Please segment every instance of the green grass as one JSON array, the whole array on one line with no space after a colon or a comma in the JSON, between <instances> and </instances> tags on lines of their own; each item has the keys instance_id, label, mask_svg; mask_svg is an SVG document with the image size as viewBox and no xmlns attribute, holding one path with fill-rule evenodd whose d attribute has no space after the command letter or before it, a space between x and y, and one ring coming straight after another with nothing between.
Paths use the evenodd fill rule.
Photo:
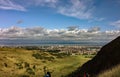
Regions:
<instances>
[{"instance_id":1,"label":"green grass","mask_svg":"<svg viewBox=\"0 0 120 77\"><path fill-rule=\"evenodd\" d=\"M4 48L0 48L0 77L4 77L2 76L9 77L28 77L26 76L34 77L43 77L44 75L44 71L43 69L46 65L47 71L53 72L52 73L52 77L59 77L64 76L72 72L78 68L80 66L87 61L91 59L92 58L85 58L85 56L81 55L77 55L71 56L66 54L60 53L45 52L37 50L28 50L20 48L11 48L8 47Z\"/></svg>"},{"instance_id":2,"label":"green grass","mask_svg":"<svg viewBox=\"0 0 120 77\"><path fill-rule=\"evenodd\" d=\"M100 77L120 77L120 65L117 66L109 70L105 71L97 76Z\"/></svg>"}]
</instances>

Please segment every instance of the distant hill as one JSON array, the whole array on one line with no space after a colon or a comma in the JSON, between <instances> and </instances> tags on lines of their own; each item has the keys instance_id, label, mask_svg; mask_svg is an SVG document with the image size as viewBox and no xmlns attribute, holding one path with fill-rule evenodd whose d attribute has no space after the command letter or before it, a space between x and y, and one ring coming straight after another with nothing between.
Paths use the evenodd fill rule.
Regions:
<instances>
[{"instance_id":1,"label":"distant hill","mask_svg":"<svg viewBox=\"0 0 120 77\"><path fill-rule=\"evenodd\" d=\"M79 70L77 70L72 74L68 76L70 77L83 77L84 73L87 73L91 76L89 77L94 77L100 73L108 69L110 69L114 67L115 66L116 66L120 64L120 35L119 37L115 39L106 45L101 48L101 49L95 57L91 60L82 65L83 66L77 69Z\"/></svg>"}]
</instances>

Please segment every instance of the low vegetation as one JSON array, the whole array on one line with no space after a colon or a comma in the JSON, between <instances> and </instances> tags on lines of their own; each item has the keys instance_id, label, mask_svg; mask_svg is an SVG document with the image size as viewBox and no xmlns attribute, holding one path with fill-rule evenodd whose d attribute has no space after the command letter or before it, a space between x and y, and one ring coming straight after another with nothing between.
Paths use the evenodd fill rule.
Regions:
<instances>
[{"instance_id":1,"label":"low vegetation","mask_svg":"<svg viewBox=\"0 0 120 77\"><path fill-rule=\"evenodd\" d=\"M118 66L117 66L113 68L103 72L104 73L99 74L98 77L120 77L120 65Z\"/></svg>"},{"instance_id":2,"label":"low vegetation","mask_svg":"<svg viewBox=\"0 0 120 77\"><path fill-rule=\"evenodd\" d=\"M72 55L64 53L60 53L57 51L58 52L50 51L45 51L30 49L21 48L11 47L1 47L0 50L0 77L4 76L5 77L43 77L44 75L44 67L46 67L46 70L52 72L52 77L63 77L68 74L72 72L78 68L80 66L87 61L91 59L92 58L87 57L86 59L86 55Z\"/></svg>"}]
</instances>

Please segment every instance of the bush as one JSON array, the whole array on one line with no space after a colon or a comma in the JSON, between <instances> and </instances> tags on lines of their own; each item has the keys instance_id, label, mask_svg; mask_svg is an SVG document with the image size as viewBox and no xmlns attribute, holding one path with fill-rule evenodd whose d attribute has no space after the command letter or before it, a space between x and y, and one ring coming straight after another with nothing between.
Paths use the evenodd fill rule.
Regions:
<instances>
[{"instance_id":1,"label":"bush","mask_svg":"<svg viewBox=\"0 0 120 77\"><path fill-rule=\"evenodd\" d=\"M4 63L4 66L7 67L8 66L7 63Z\"/></svg>"},{"instance_id":2,"label":"bush","mask_svg":"<svg viewBox=\"0 0 120 77\"><path fill-rule=\"evenodd\" d=\"M70 54L62 53L51 53L52 55L57 57L58 58L64 58L62 57L70 56Z\"/></svg>"},{"instance_id":3,"label":"bush","mask_svg":"<svg viewBox=\"0 0 120 77\"><path fill-rule=\"evenodd\" d=\"M50 61L53 61L54 59L55 58L51 56L49 57L45 56L44 54L42 55L38 54L40 53L36 53L31 56L35 57L37 59L42 59Z\"/></svg>"},{"instance_id":4,"label":"bush","mask_svg":"<svg viewBox=\"0 0 120 77\"><path fill-rule=\"evenodd\" d=\"M49 50L46 52L58 53L61 51L59 50Z\"/></svg>"},{"instance_id":5,"label":"bush","mask_svg":"<svg viewBox=\"0 0 120 77\"><path fill-rule=\"evenodd\" d=\"M31 77L28 75L20 75L22 76L18 76L21 77Z\"/></svg>"},{"instance_id":6,"label":"bush","mask_svg":"<svg viewBox=\"0 0 120 77\"><path fill-rule=\"evenodd\" d=\"M29 68L30 67L29 63L25 62L24 65L25 63L25 68Z\"/></svg>"},{"instance_id":7,"label":"bush","mask_svg":"<svg viewBox=\"0 0 120 77\"><path fill-rule=\"evenodd\" d=\"M38 53L34 53L36 54L31 55L37 59L43 59L43 57Z\"/></svg>"},{"instance_id":8,"label":"bush","mask_svg":"<svg viewBox=\"0 0 120 77\"><path fill-rule=\"evenodd\" d=\"M33 67L34 71L36 68L36 66L34 64Z\"/></svg>"},{"instance_id":9,"label":"bush","mask_svg":"<svg viewBox=\"0 0 120 77\"><path fill-rule=\"evenodd\" d=\"M22 63L15 63L18 68L19 69L23 69Z\"/></svg>"},{"instance_id":10,"label":"bush","mask_svg":"<svg viewBox=\"0 0 120 77\"><path fill-rule=\"evenodd\" d=\"M35 73L31 68L27 68L26 71L27 73L31 75L35 75Z\"/></svg>"},{"instance_id":11,"label":"bush","mask_svg":"<svg viewBox=\"0 0 120 77\"><path fill-rule=\"evenodd\" d=\"M26 48L24 49L31 50L39 50L40 48L36 46L27 46L23 48Z\"/></svg>"}]
</instances>

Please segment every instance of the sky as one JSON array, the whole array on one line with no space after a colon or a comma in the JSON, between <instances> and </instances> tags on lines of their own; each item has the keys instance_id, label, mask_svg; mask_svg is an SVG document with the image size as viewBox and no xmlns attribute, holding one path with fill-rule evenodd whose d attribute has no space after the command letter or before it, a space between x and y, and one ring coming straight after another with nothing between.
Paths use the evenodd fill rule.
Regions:
<instances>
[{"instance_id":1,"label":"sky","mask_svg":"<svg viewBox=\"0 0 120 77\"><path fill-rule=\"evenodd\" d=\"M51 39L59 39L57 38L64 40L108 40L113 39L120 35L120 0L0 0L0 39L7 38L13 39L14 38L25 38L44 39L46 38Z\"/></svg>"}]
</instances>

